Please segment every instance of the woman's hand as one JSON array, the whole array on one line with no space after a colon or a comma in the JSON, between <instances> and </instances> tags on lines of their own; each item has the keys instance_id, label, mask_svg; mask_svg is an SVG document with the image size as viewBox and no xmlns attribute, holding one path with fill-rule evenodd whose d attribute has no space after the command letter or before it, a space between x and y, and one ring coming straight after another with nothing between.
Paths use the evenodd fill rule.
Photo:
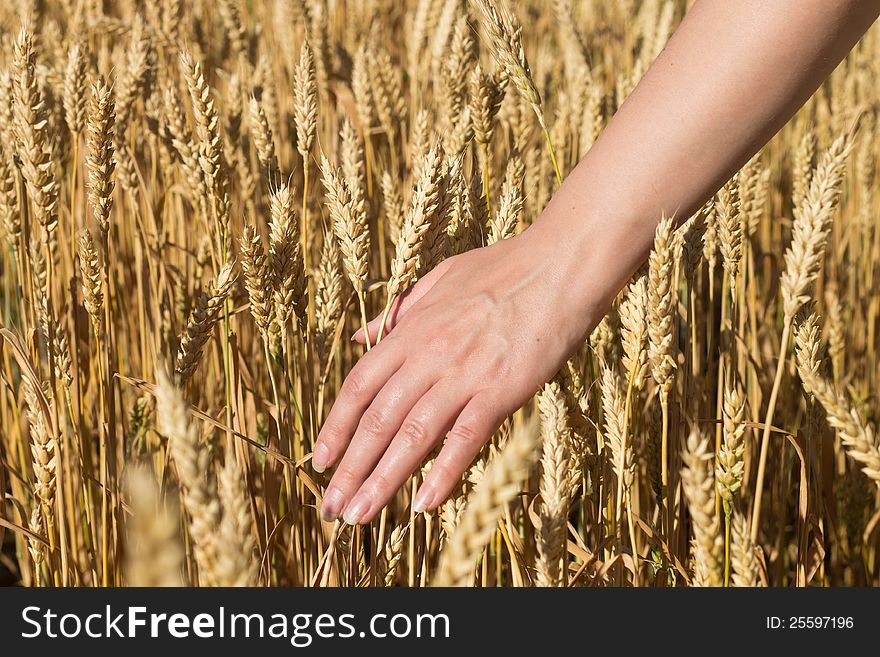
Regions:
<instances>
[{"instance_id":1,"label":"woman's hand","mask_svg":"<svg viewBox=\"0 0 880 657\"><path fill-rule=\"evenodd\" d=\"M449 429L447 441L418 492L414 509L432 509L442 502L491 433L557 371L571 351L582 341L649 250L655 225L662 213L686 219L759 149L815 90L876 18L880 9L878 0L803 0L794 13L786 0L746 0L735 3L697 2L668 44L533 226L515 238L447 260L420 281L394 307L388 335L354 367L345 382L314 447L313 464L318 471L339 462L322 503L323 516L355 523L370 521ZM372 322L371 337L378 333L378 322Z\"/></svg>"},{"instance_id":2,"label":"woman's hand","mask_svg":"<svg viewBox=\"0 0 880 657\"><path fill-rule=\"evenodd\" d=\"M350 524L370 522L448 432L448 437L412 504L417 512L437 508L447 497L484 444L507 416L521 407L546 381L550 380L602 314L587 312L572 299L571 268L577 266L562 239L545 240L530 230L514 238L446 260L417 283L393 305L382 340L360 359L347 377L319 435L311 462L318 472L339 463L324 496L321 515L326 519L341 517ZM373 342L378 332L379 319L368 325ZM354 339L364 342L361 330Z\"/></svg>"}]
</instances>

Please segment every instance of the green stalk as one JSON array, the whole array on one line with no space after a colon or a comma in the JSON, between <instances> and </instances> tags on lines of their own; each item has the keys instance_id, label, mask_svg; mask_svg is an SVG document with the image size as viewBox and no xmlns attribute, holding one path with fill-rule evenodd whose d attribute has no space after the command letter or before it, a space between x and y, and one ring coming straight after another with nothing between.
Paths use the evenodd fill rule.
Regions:
<instances>
[{"instance_id":1,"label":"green stalk","mask_svg":"<svg viewBox=\"0 0 880 657\"><path fill-rule=\"evenodd\" d=\"M543 120L541 120L544 135L549 151L555 174L557 182L557 187L561 186L563 181L558 165L555 152L549 132Z\"/></svg>"},{"instance_id":2,"label":"green stalk","mask_svg":"<svg viewBox=\"0 0 880 657\"><path fill-rule=\"evenodd\" d=\"M731 561L730 557L731 537L731 509L729 504L725 501L724 506L725 532L725 552L724 575L724 587L730 587L730 571Z\"/></svg>"},{"instance_id":3,"label":"green stalk","mask_svg":"<svg viewBox=\"0 0 880 657\"><path fill-rule=\"evenodd\" d=\"M489 160L489 153L488 144L482 144L483 160L483 183L487 212L487 218L491 219L490 181Z\"/></svg>"}]
</instances>

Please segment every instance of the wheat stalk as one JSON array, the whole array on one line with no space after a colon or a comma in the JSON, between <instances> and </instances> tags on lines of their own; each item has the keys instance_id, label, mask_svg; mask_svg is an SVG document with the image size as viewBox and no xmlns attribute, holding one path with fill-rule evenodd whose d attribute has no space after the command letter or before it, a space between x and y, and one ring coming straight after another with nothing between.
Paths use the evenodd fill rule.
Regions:
<instances>
[{"instance_id":1,"label":"wheat stalk","mask_svg":"<svg viewBox=\"0 0 880 657\"><path fill-rule=\"evenodd\" d=\"M801 203L794 208L795 219L792 231L792 242L785 254L785 269L780 280L783 304L783 328L780 344L780 353L764 422L751 523L751 541L756 542L762 504L764 479L769 448L769 440L779 388L781 383L789 347L790 332L795 315L809 299L809 290L816 278L824 255L827 240L840 192L847 156L853 145L846 135L840 135L823 155L810 181L808 189Z\"/></svg>"},{"instance_id":2,"label":"wheat stalk","mask_svg":"<svg viewBox=\"0 0 880 657\"><path fill-rule=\"evenodd\" d=\"M672 531L672 514L668 511L671 507L668 488L669 478L668 468L669 464L668 436L669 430L669 398L672 388L674 373L677 366L673 349L673 328L675 305L675 285L674 228L672 218L663 216L656 229L654 243L648 262L647 305L648 357L652 376L658 387L663 417L661 431L661 476L666 516L666 530L669 535Z\"/></svg>"}]
</instances>

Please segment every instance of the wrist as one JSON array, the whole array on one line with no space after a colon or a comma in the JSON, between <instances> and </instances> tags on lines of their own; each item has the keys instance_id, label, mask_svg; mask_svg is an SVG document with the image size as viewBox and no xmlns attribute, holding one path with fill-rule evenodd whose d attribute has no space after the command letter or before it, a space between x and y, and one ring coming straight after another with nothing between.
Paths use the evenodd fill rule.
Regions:
<instances>
[{"instance_id":1,"label":"wrist","mask_svg":"<svg viewBox=\"0 0 880 657\"><path fill-rule=\"evenodd\" d=\"M526 233L531 238L532 246L546 258L550 258L561 271L560 278L565 281L566 298L580 311L587 314L591 330L607 312L616 295L647 256L652 243L657 217L649 217L647 213L627 203L607 205L594 195L581 193L582 186L570 177Z\"/></svg>"}]
</instances>

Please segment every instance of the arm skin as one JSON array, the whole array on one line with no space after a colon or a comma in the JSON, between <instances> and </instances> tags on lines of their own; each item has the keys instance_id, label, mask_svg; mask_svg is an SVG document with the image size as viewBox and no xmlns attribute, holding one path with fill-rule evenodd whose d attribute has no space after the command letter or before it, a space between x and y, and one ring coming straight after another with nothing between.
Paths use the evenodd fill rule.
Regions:
<instances>
[{"instance_id":1,"label":"arm skin","mask_svg":"<svg viewBox=\"0 0 880 657\"><path fill-rule=\"evenodd\" d=\"M322 516L355 524L371 521L448 431L448 438L414 500L415 511L432 510L444 501L493 431L553 376L604 315L614 297L648 254L660 213L686 219L782 127L844 57L877 17L880 7L878 0L698 0L649 71L534 224L516 237L448 259L413 286L393 307L386 337L358 362L346 379L317 440L312 463L317 472L337 464L322 503ZM378 320L368 326L375 338Z\"/></svg>"}]
</instances>

